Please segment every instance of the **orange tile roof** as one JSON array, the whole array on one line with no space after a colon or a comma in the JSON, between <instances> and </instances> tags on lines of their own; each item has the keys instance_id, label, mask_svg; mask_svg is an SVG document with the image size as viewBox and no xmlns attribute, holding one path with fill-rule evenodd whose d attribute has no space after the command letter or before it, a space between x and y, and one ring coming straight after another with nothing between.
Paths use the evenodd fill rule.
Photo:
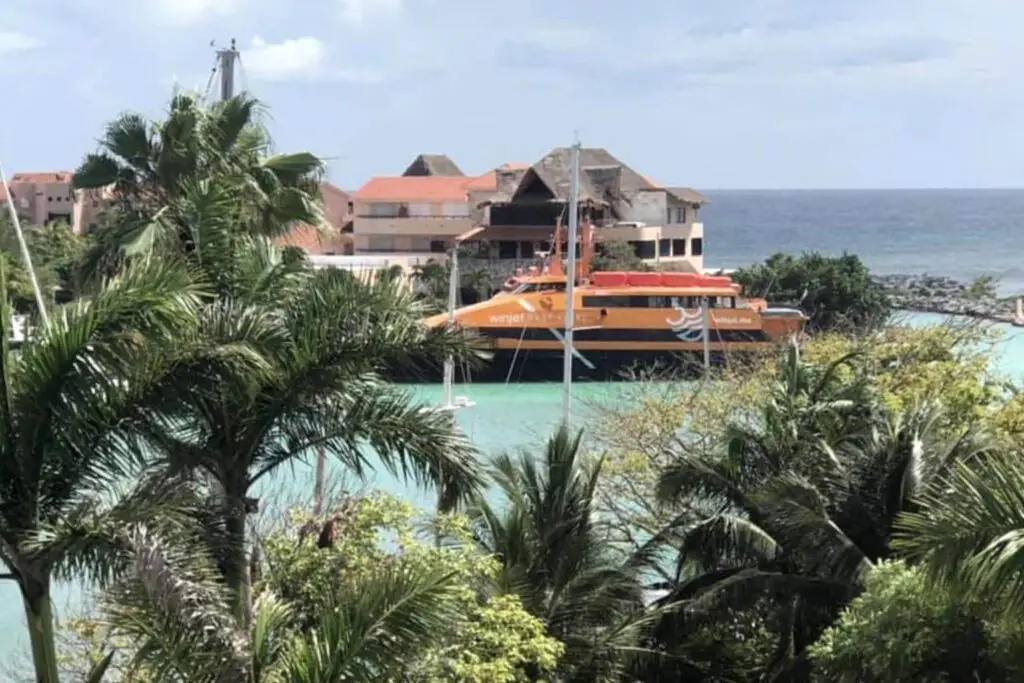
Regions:
<instances>
[{"instance_id":1,"label":"orange tile roof","mask_svg":"<svg viewBox=\"0 0 1024 683\"><path fill-rule=\"evenodd\" d=\"M369 181L352 196L355 201L410 201L433 202L463 202L467 200L467 187L472 178L460 176L401 176L397 177L375 177Z\"/></svg>"},{"instance_id":2,"label":"orange tile roof","mask_svg":"<svg viewBox=\"0 0 1024 683\"><path fill-rule=\"evenodd\" d=\"M10 181L13 183L40 183L71 182L72 171L55 171L53 172L21 173L17 173L12 176Z\"/></svg>"}]
</instances>

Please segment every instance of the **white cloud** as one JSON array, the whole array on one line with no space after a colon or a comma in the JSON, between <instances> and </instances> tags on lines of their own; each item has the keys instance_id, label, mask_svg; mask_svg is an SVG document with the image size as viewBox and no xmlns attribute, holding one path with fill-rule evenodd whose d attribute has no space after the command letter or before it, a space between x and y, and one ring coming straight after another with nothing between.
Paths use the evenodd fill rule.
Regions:
<instances>
[{"instance_id":1,"label":"white cloud","mask_svg":"<svg viewBox=\"0 0 1024 683\"><path fill-rule=\"evenodd\" d=\"M238 12L244 4L244 0L156 0L155 9L160 18L176 25L183 26L196 24L211 17L232 15Z\"/></svg>"},{"instance_id":2,"label":"white cloud","mask_svg":"<svg viewBox=\"0 0 1024 683\"><path fill-rule=\"evenodd\" d=\"M0 54L26 51L35 49L41 47L42 43L36 39L25 34L15 31L0 31Z\"/></svg>"},{"instance_id":3,"label":"white cloud","mask_svg":"<svg viewBox=\"0 0 1024 683\"><path fill-rule=\"evenodd\" d=\"M246 72L256 78L268 80L284 80L302 78L322 77L326 59L326 48L323 42L316 38L308 36L285 40L279 43L268 43L258 36L253 38L251 48L242 53L242 65Z\"/></svg>"},{"instance_id":4,"label":"white cloud","mask_svg":"<svg viewBox=\"0 0 1024 683\"><path fill-rule=\"evenodd\" d=\"M404 0L339 0L342 20L351 25L360 27L372 21L394 18L401 15L405 9Z\"/></svg>"}]
</instances>

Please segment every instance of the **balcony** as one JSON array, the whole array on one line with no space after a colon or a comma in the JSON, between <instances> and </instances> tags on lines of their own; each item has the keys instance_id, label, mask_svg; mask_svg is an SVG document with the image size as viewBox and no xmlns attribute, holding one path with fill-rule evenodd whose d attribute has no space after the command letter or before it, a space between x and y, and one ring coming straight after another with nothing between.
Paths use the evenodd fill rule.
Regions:
<instances>
[{"instance_id":1,"label":"balcony","mask_svg":"<svg viewBox=\"0 0 1024 683\"><path fill-rule=\"evenodd\" d=\"M467 215L445 215L389 217L362 215L356 215L353 226L353 233L357 235L386 235L435 236L457 236L464 233L473 227L473 220Z\"/></svg>"}]
</instances>

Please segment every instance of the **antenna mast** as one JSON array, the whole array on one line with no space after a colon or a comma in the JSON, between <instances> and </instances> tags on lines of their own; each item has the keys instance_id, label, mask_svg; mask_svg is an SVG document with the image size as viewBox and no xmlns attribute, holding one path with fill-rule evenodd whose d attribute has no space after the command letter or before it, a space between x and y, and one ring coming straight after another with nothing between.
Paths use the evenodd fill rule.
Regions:
<instances>
[{"instance_id":1,"label":"antenna mast","mask_svg":"<svg viewBox=\"0 0 1024 683\"><path fill-rule=\"evenodd\" d=\"M236 40L233 38L230 43L230 48L217 50L218 64L218 69L220 77L220 94L221 100L227 100L234 96L235 84L235 65L239 58L239 53L236 47Z\"/></svg>"},{"instance_id":2,"label":"antenna mast","mask_svg":"<svg viewBox=\"0 0 1024 683\"><path fill-rule=\"evenodd\" d=\"M572 394L572 376L574 348L575 306L575 281L577 276L576 255L578 229L579 173L581 144L576 140L570 150L570 185L568 215L568 246L566 274L566 290L563 374L563 409L565 425L569 425L571 416Z\"/></svg>"}]
</instances>

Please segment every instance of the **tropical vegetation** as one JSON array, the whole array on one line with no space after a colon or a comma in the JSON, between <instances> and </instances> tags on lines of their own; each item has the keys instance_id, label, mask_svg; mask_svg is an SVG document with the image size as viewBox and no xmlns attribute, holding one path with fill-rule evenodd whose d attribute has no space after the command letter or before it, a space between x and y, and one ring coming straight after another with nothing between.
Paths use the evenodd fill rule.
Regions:
<instances>
[{"instance_id":1,"label":"tropical vegetation","mask_svg":"<svg viewBox=\"0 0 1024 683\"><path fill-rule=\"evenodd\" d=\"M776 257L742 275L749 289L810 308L816 335L706 382L642 381L622 386L584 433L562 425L538 448L485 461L451 418L386 380L389 367L446 359L476 363L472 339L459 330L425 330L417 323L433 303L394 277L363 278L312 268L301 251L278 248L274 240L298 225L321 226L321 161L312 155L275 153L256 101L244 96L210 106L178 94L159 123L126 113L113 122L74 176L78 188L112 188L114 204L97 233L81 239L56 226L29 231L38 269L75 296L35 312L21 263L0 234L1 321L16 307L39 316L34 338L20 351L0 346L0 574L21 592L33 681L396 683L891 681L1015 681L1024 673L1022 538L1024 531L1024 398L992 364L995 336L980 326L895 327L883 325L889 311L856 257ZM437 505L420 510L394 496L352 488L282 507L267 496L268 486L322 454L333 476L357 481L377 469L429 491ZM79 580L93 600L82 618L58 623L52 604L54 584ZM423 269L421 286L437 298L445 269Z\"/></svg>"},{"instance_id":2,"label":"tropical vegetation","mask_svg":"<svg viewBox=\"0 0 1024 683\"><path fill-rule=\"evenodd\" d=\"M808 327L814 331L840 331L848 333L866 330L876 330L885 326L892 311L891 301L881 284L873 280L867 266L853 253L832 258L812 251L798 256L780 253L772 255L762 263L738 270L732 277L742 285L747 296L763 297L771 302L799 306L809 316Z\"/></svg>"}]
</instances>

